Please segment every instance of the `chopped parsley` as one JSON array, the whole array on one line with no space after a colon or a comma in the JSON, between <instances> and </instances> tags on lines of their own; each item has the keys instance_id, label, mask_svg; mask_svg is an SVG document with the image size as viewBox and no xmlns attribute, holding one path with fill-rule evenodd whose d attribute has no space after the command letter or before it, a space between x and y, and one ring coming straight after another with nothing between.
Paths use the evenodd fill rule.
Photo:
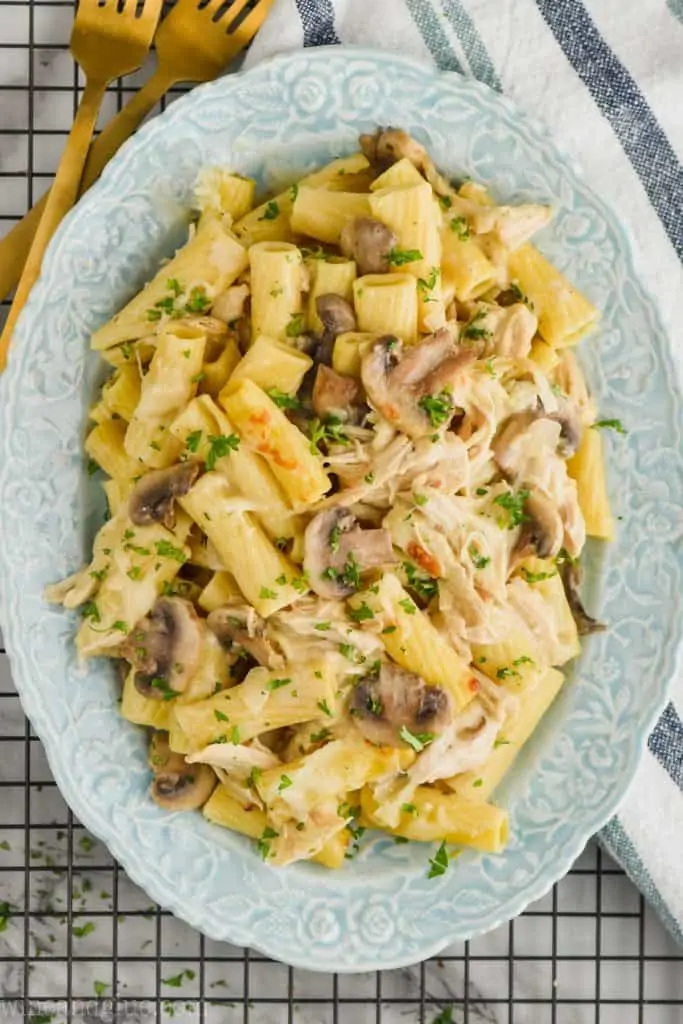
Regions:
<instances>
[{"instance_id":1,"label":"chopped parsley","mask_svg":"<svg viewBox=\"0 0 683 1024\"><path fill-rule=\"evenodd\" d=\"M413 601L409 598L406 598L398 601L398 603L405 612L409 615L413 615L417 612L417 608Z\"/></svg>"},{"instance_id":2,"label":"chopped parsley","mask_svg":"<svg viewBox=\"0 0 683 1024\"><path fill-rule=\"evenodd\" d=\"M330 566L322 574L323 578L339 581L343 585L354 589L358 589L360 585L360 565L351 551L342 570L338 570Z\"/></svg>"},{"instance_id":3,"label":"chopped parsley","mask_svg":"<svg viewBox=\"0 0 683 1024\"><path fill-rule=\"evenodd\" d=\"M214 469L217 460L226 456L231 452L238 450L240 443L240 438L234 433L229 435L208 435L209 450L206 460L206 468L210 471Z\"/></svg>"},{"instance_id":4,"label":"chopped parsley","mask_svg":"<svg viewBox=\"0 0 683 1024\"><path fill-rule=\"evenodd\" d=\"M264 600L275 599L278 597L277 592L265 587L261 587L259 595L260 599Z\"/></svg>"},{"instance_id":5,"label":"chopped parsley","mask_svg":"<svg viewBox=\"0 0 683 1024\"><path fill-rule=\"evenodd\" d=\"M390 251L387 256L387 262L392 266L402 266L406 264L422 260L424 257L421 251L416 249L402 249L394 247Z\"/></svg>"},{"instance_id":6,"label":"chopped parsley","mask_svg":"<svg viewBox=\"0 0 683 1024\"><path fill-rule=\"evenodd\" d=\"M510 741L501 738L494 741L493 748L496 749L501 746L510 745Z\"/></svg>"},{"instance_id":7,"label":"chopped parsley","mask_svg":"<svg viewBox=\"0 0 683 1024\"><path fill-rule=\"evenodd\" d=\"M329 257L329 254L325 252L321 246L317 246L316 248L301 247L301 252L304 259L320 260L327 261Z\"/></svg>"},{"instance_id":8,"label":"chopped parsley","mask_svg":"<svg viewBox=\"0 0 683 1024\"><path fill-rule=\"evenodd\" d=\"M488 488L482 487L478 487L475 492L476 495L480 497L484 496L488 494Z\"/></svg>"},{"instance_id":9,"label":"chopped parsley","mask_svg":"<svg viewBox=\"0 0 683 1024\"><path fill-rule=\"evenodd\" d=\"M522 488L516 494L511 491L500 494L494 498L494 503L504 509L508 514L508 520L506 525L508 529L512 529L529 519L524 510L524 505L530 494L529 490Z\"/></svg>"},{"instance_id":10,"label":"chopped parsley","mask_svg":"<svg viewBox=\"0 0 683 1024\"><path fill-rule=\"evenodd\" d=\"M408 586L418 594L422 598L427 601L437 596L439 592L439 585L437 580L427 574L420 573L414 564L408 562L404 562L403 567L407 580Z\"/></svg>"},{"instance_id":11,"label":"chopped parsley","mask_svg":"<svg viewBox=\"0 0 683 1024\"><path fill-rule=\"evenodd\" d=\"M521 567L521 572L524 578L527 583L536 583L553 577L557 575L557 571L536 573L532 572L525 567Z\"/></svg>"},{"instance_id":12,"label":"chopped parsley","mask_svg":"<svg viewBox=\"0 0 683 1024\"><path fill-rule=\"evenodd\" d=\"M329 631L332 627L332 623L329 621L320 622L315 624L314 628L318 631Z\"/></svg>"},{"instance_id":13,"label":"chopped parsley","mask_svg":"<svg viewBox=\"0 0 683 1024\"><path fill-rule=\"evenodd\" d=\"M218 709L214 709L214 715L217 721L225 722L229 722L228 716Z\"/></svg>"},{"instance_id":14,"label":"chopped parsley","mask_svg":"<svg viewBox=\"0 0 683 1024\"><path fill-rule=\"evenodd\" d=\"M450 392L443 390L437 395L424 395L419 400L418 405L428 416L432 426L437 428L450 420L453 414L453 399Z\"/></svg>"},{"instance_id":15,"label":"chopped parsley","mask_svg":"<svg viewBox=\"0 0 683 1024\"><path fill-rule=\"evenodd\" d=\"M472 784L473 788L478 788L482 787L483 783L483 779L481 778L477 778Z\"/></svg>"},{"instance_id":16,"label":"chopped parsley","mask_svg":"<svg viewBox=\"0 0 683 1024\"><path fill-rule=\"evenodd\" d=\"M294 338L298 337L302 334L304 325L303 313L293 313L285 329L285 333L287 337Z\"/></svg>"},{"instance_id":17,"label":"chopped parsley","mask_svg":"<svg viewBox=\"0 0 683 1024\"><path fill-rule=\"evenodd\" d=\"M187 557L183 551L166 540L163 540L155 542L155 548L156 552L159 556L173 559L181 564L185 563L187 561Z\"/></svg>"},{"instance_id":18,"label":"chopped parsley","mask_svg":"<svg viewBox=\"0 0 683 1024\"><path fill-rule=\"evenodd\" d=\"M491 337L491 332L481 325L481 321L487 316L485 310L480 310L473 316L464 328L462 334L463 338L474 340L484 339Z\"/></svg>"},{"instance_id":19,"label":"chopped parsley","mask_svg":"<svg viewBox=\"0 0 683 1024\"><path fill-rule=\"evenodd\" d=\"M166 979L161 979L162 983L176 988L180 988L185 978L191 981L195 976L195 972L189 969L180 972L178 975L172 976Z\"/></svg>"},{"instance_id":20,"label":"chopped parsley","mask_svg":"<svg viewBox=\"0 0 683 1024\"><path fill-rule=\"evenodd\" d=\"M405 803L401 805L401 812L409 814L416 816L419 813L415 805L411 803Z\"/></svg>"},{"instance_id":21,"label":"chopped parsley","mask_svg":"<svg viewBox=\"0 0 683 1024\"><path fill-rule=\"evenodd\" d=\"M239 728L236 724L232 729L230 736L230 742L234 745L239 745L241 741L240 738Z\"/></svg>"},{"instance_id":22,"label":"chopped parsley","mask_svg":"<svg viewBox=\"0 0 683 1024\"><path fill-rule=\"evenodd\" d=\"M277 219L280 213L280 209L276 200L270 200L266 205L263 215L258 219L268 221Z\"/></svg>"},{"instance_id":23,"label":"chopped parsley","mask_svg":"<svg viewBox=\"0 0 683 1024\"><path fill-rule=\"evenodd\" d=\"M430 733L424 733L414 734L409 731L405 725L399 730L399 737L410 746L418 753L419 753L434 740L434 734Z\"/></svg>"},{"instance_id":24,"label":"chopped parsley","mask_svg":"<svg viewBox=\"0 0 683 1024\"><path fill-rule=\"evenodd\" d=\"M283 687L291 684L293 680L289 677L284 678L275 678L269 681L267 685L267 690L273 691Z\"/></svg>"},{"instance_id":25,"label":"chopped parsley","mask_svg":"<svg viewBox=\"0 0 683 1024\"><path fill-rule=\"evenodd\" d=\"M508 667L500 667L496 672L496 676L499 680L503 680L515 677L519 677L520 674L515 669Z\"/></svg>"},{"instance_id":26,"label":"chopped parsley","mask_svg":"<svg viewBox=\"0 0 683 1024\"><path fill-rule=\"evenodd\" d=\"M142 570L140 566L135 566L127 571L127 575L132 581L137 581L141 578Z\"/></svg>"},{"instance_id":27,"label":"chopped parsley","mask_svg":"<svg viewBox=\"0 0 683 1024\"><path fill-rule=\"evenodd\" d=\"M462 216L458 216L450 219L449 223L450 229L455 233L459 240L467 240L470 236L470 228L466 219Z\"/></svg>"},{"instance_id":28,"label":"chopped parsley","mask_svg":"<svg viewBox=\"0 0 683 1024\"><path fill-rule=\"evenodd\" d=\"M369 472L369 473L365 475L364 480L367 484L371 484L374 483L375 479L375 473L373 472Z\"/></svg>"},{"instance_id":29,"label":"chopped parsley","mask_svg":"<svg viewBox=\"0 0 683 1024\"><path fill-rule=\"evenodd\" d=\"M93 922L87 922L81 926L73 926L72 929L73 935L77 937L84 937L90 934L94 931L96 926Z\"/></svg>"},{"instance_id":30,"label":"chopped parsley","mask_svg":"<svg viewBox=\"0 0 683 1024\"><path fill-rule=\"evenodd\" d=\"M336 553L339 549L341 534L340 526L335 525L330 532L329 537L329 546L332 552Z\"/></svg>"},{"instance_id":31,"label":"chopped parsley","mask_svg":"<svg viewBox=\"0 0 683 1024\"><path fill-rule=\"evenodd\" d=\"M374 613L364 600L358 608L351 608L348 613L352 621L360 623L360 622L374 618Z\"/></svg>"},{"instance_id":32,"label":"chopped parsley","mask_svg":"<svg viewBox=\"0 0 683 1024\"><path fill-rule=\"evenodd\" d=\"M367 711L374 716L379 717L383 714L384 709L381 701L369 694L367 697L365 702Z\"/></svg>"},{"instance_id":33,"label":"chopped parsley","mask_svg":"<svg viewBox=\"0 0 683 1024\"><path fill-rule=\"evenodd\" d=\"M2 901L0 904L0 932L4 932L6 930L8 921L12 915L13 906L8 901Z\"/></svg>"},{"instance_id":34,"label":"chopped parsley","mask_svg":"<svg viewBox=\"0 0 683 1024\"><path fill-rule=\"evenodd\" d=\"M315 733L310 735L310 741L313 743L324 743L331 737L332 733L328 728L324 727L319 731Z\"/></svg>"},{"instance_id":35,"label":"chopped parsley","mask_svg":"<svg viewBox=\"0 0 683 1024\"><path fill-rule=\"evenodd\" d=\"M397 630L397 626L395 625L389 625L382 630L382 635L388 635L393 633Z\"/></svg>"},{"instance_id":36,"label":"chopped parsley","mask_svg":"<svg viewBox=\"0 0 683 1024\"><path fill-rule=\"evenodd\" d=\"M252 787L256 786L260 777L262 773L262 769L254 765L251 770L247 779L247 784Z\"/></svg>"},{"instance_id":37,"label":"chopped parsley","mask_svg":"<svg viewBox=\"0 0 683 1024\"><path fill-rule=\"evenodd\" d=\"M427 278L418 278L417 283L418 290L421 294L424 297L435 288L440 274L440 271L438 267L432 267L432 270Z\"/></svg>"},{"instance_id":38,"label":"chopped parsley","mask_svg":"<svg viewBox=\"0 0 683 1024\"><path fill-rule=\"evenodd\" d=\"M178 696L180 691L176 691L169 686L167 681L162 677L156 677L151 680L150 685L156 689L158 689L162 695L163 701L168 701Z\"/></svg>"},{"instance_id":39,"label":"chopped parsley","mask_svg":"<svg viewBox=\"0 0 683 1024\"><path fill-rule=\"evenodd\" d=\"M318 445L322 442L331 442L345 445L349 443L349 439L342 429L342 421L337 417L332 415L327 417L324 421L316 418L311 421L309 429L310 445L310 449L313 454L319 454L319 450Z\"/></svg>"},{"instance_id":40,"label":"chopped parsley","mask_svg":"<svg viewBox=\"0 0 683 1024\"><path fill-rule=\"evenodd\" d=\"M524 664L535 664L534 660L530 657L526 655L522 655L515 660L514 659L512 663L514 667L517 667Z\"/></svg>"},{"instance_id":41,"label":"chopped parsley","mask_svg":"<svg viewBox=\"0 0 683 1024\"><path fill-rule=\"evenodd\" d=\"M266 392L275 404L282 409L297 409L301 408L301 403L298 398L276 388L271 388Z\"/></svg>"},{"instance_id":42,"label":"chopped parsley","mask_svg":"<svg viewBox=\"0 0 683 1024\"><path fill-rule=\"evenodd\" d=\"M420 507L424 506L428 503L429 499L426 495L415 493L412 495L414 503Z\"/></svg>"},{"instance_id":43,"label":"chopped parsley","mask_svg":"<svg viewBox=\"0 0 683 1024\"><path fill-rule=\"evenodd\" d=\"M444 195L437 198L442 209L446 210L451 208L452 204L452 199L449 195Z\"/></svg>"},{"instance_id":44,"label":"chopped parsley","mask_svg":"<svg viewBox=\"0 0 683 1024\"><path fill-rule=\"evenodd\" d=\"M101 621L101 617L95 601L89 600L82 605L81 610L81 616L86 619L92 620L94 622L98 623Z\"/></svg>"},{"instance_id":45,"label":"chopped parsley","mask_svg":"<svg viewBox=\"0 0 683 1024\"><path fill-rule=\"evenodd\" d=\"M202 430L196 430L187 435L185 443L188 450L193 453L197 452L200 444L203 432Z\"/></svg>"},{"instance_id":46,"label":"chopped parsley","mask_svg":"<svg viewBox=\"0 0 683 1024\"><path fill-rule=\"evenodd\" d=\"M332 717L332 713L326 700L322 699L317 702L317 706L326 716Z\"/></svg>"},{"instance_id":47,"label":"chopped parsley","mask_svg":"<svg viewBox=\"0 0 683 1024\"><path fill-rule=\"evenodd\" d=\"M478 549L474 544L470 544L468 551L470 557L476 569L480 570L485 568L490 562L491 558L487 556L482 556Z\"/></svg>"},{"instance_id":48,"label":"chopped parsley","mask_svg":"<svg viewBox=\"0 0 683 1024\"><path fill-rule=\"evenodd\" d=\"M444 840L440 846L434 857L429 859L430 868L427 877L430 879L444 874L447 870L449 865L448 855L445 842Z\"/></svg>"},{"instance_id":49,"label":"chopped parsley","mask_svg":"<svg viewBox=\"0 0 683 1024\"><path fill-rule=\"evenodd\" d=\"M524 294L516 283L512 282L510 285L509 290L517 302L523 303L533 310L534 309L534 305L527 295Z\"/></svg>"},{"instance_id":50,"label":"chopped parsley","mask_svg":"<svg viewBox=\"0 0 683 1024\"><path fill-rule=\"evenodd\" d=\"M277 789L279 794L285 789L291 787L293 783L290 777L285 774L283 774L280 779Z\"/></svg>"},{"instance_id":51,"label":"chopped parsley","mask_svg":"<svg viewBox=\"0 0 683 1024\"><path fill-rule=\"evenodd\" d=\"M355 663L358 659L358 653L356 648L354 645L345 643L339 643L339 652L348 660Z\"/></svg>"},{"instance_id":52,"label":"chopped parsley","mask_svg":"<svg viewBox=\"0 0 683 1024\"><path fill-rule=\"evenodd\" d=\"M627 431L624 427L620 419L603 419L595 422L592 426L596 429L604 428L613 430L622 435L626 435Z\"/></svg>"}]
</instances>

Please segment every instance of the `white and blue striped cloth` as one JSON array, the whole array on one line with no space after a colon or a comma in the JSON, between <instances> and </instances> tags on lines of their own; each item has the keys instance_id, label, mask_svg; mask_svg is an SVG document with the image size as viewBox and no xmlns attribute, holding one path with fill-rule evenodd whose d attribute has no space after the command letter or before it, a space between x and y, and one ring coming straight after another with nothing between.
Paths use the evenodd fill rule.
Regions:
<instances>
[{"instance_id":1,"label":"white and blue striped cloth","mask_svg":"<svg viewBox=\"0 0 683 1024\"><path fill-rule=\"evenodd\" d=\"M658 300L671 335L683 318L683 0L647 0L624 4L622 0L307 0L276 0L272 13L248 55L247 66L272 55L305 46L340 44L361 45L413 56L478 79L509 97L549 127L559 142L577 155L592 186L615 206L636 240L642 278ZM683 682L678 680L672 699L651 736L636 780L619 812L598 837L644 893L676 938L683 940Z\"/></svg>"}]
</instances>

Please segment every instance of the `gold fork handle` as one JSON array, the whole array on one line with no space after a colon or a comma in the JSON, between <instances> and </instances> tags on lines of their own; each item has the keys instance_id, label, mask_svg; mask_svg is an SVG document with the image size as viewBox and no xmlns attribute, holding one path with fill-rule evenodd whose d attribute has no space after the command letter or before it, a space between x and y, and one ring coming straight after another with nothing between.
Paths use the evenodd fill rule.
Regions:
<instances>
[{"instance_id":1,"label":"gold fork handle","mask_svg":"<svg viewBox=\"0 0 683 1024\"><path fill-rule=\"evenodd\" d=\"M0 341L0 371L4 369L10 340L18 317L39 274L44 253L47 246L63 217L75 203L86 157L107 83L88 81L61 159L53 185L29 252Z\"/></svg>"},{"instance_id":2,"label":"gold fork handle","mask_svg":"<svg viewBox=\"0 0 683 1024\"><path fill-rule=\"evenodd\" d=\"M80 184L80 193L84 192L97 178L106 164L126 139L131 135L176 79L159 69L141 89L104 129L92 144ZM7 296L18 280L40 222L40 218L48 200L49 192L39 200L20 222L16 224L0 242L0 301ZM2 364L0 355L0 369Z\"/></svg>"}]
</instances>

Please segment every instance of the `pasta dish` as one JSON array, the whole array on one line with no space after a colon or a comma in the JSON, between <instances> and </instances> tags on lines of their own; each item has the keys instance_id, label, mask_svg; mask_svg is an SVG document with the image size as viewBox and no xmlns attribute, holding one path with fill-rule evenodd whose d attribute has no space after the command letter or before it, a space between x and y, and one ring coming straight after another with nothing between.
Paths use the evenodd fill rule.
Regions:
<instances>
[{"instance_id":1,"label":"pasta dish","mask_svg":"<svg viewBox=\"0 0 683 1024\"><path fill-rule=\"evenodd\" d=\"M122 669L121 715L149 730L150 796L167 811L201 810L210 821L256 839L259 854L272 866L308 859L334 869L356 853L365 828L381 829L396 841L429 841L428 876L442 875L458 846L497 854L507 844L509 815L490 798L563 684L562 667L580 652L580 635L603 628L583 610L578 591L579 560L587 535L608 540L614 530L605 488L602 441L597 415L572 347L597 322L597 311L529 241L553 214L540 204L499 205L481 184L444 178L424 148L399 128L360 137L360 152L334 161L256 206L254 181L220 167L205 168L198 180L187 242L122 310L93 334L92 345L112 370L91 410L86 446L89 472L102 472L108 511L87 566L49 589L47 597L81 613L76 642L81 658L109 657Z\"/></svg>"}]
</instances>

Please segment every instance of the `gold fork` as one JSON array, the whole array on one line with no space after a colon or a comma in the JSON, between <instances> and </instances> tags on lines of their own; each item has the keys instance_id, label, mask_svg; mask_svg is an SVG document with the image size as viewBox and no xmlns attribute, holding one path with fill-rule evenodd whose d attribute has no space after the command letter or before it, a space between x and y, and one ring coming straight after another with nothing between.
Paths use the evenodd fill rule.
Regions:
<instances>
[{"instance_id":1,"label":"gold fork","mask_svg":"<svg viewBox=\"0 0 683 1024\"><path fill-rule=\"evenodd\" d=\"M161 11L162 0L144 0L140 5L134 0L80 0L70 41L72 55L87 77L84 92L39 224L35 233L0 342L0 370L4 365L10 339L17 319L39 274L44 252L62 218L75 202L100 107L109 82L138 68L146 58Z\"/></svg>"},{"instance_id":2,"label":"gold fork","mask_svg":"<svg viewBox=\"0 0 683 1024\"><path fill-rule=\"evenodd\" d=\"M81 193L93 183L109 160L172 85L182 81L199 82L213 80L243 50L256 34L270 10L273 0L256 0L255 6L239 21L250 0L235 0L227 10L222 10L225 0L211 0L201 7L202 0L178 0L176 5L162 22L157 31L155 42L159 64L152 77L106 127L92 144L81 182ZM47 197L43 197L7 235L0 243L0 300L8 294L17 281Z\"/></svg>"}]
</instances>

